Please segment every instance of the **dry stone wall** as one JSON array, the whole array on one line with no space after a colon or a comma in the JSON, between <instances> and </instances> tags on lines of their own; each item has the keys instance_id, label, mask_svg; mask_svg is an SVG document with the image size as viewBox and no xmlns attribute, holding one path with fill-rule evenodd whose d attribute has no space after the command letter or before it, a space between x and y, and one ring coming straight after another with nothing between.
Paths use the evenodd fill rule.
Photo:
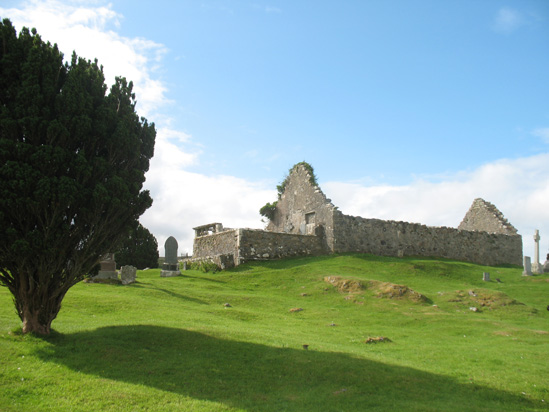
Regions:
<instances>
[{"instance_id":1,"label":"dry stone wall","mask_svg":"<svg viewBox=\"0 0 549 412\"><path fill-rule=\"evenodd\" d=\"M211 261L221 267L229 267L253 260L268 260L295 256L314 255L320 255L328 253L323 236L280 233L254 229L233 229L222 232L201 236L194 239L194 250L193 257L189 261L195 261L206 260Z\"/></svg>"},{"instance_id":2,"label":"dry stone wall","mask_svg":"<svg viewBox=\"0 0 549 412\"><path fill-rule=\"evenodd\" d=\"M239 258L240 262L253 260L277 259L295 256L318 255L327 254L328 250L325 246L322 236L293 234L274 232L270 232L262 230L241 229L239 244Z\"/></svg>"},{"instance_id":3,"label":"dry stone wall","mask_svg":"<svg viewBox=\"0 0 549 412\"><path fill-rule=\"evenodd\" d=\"M221 232L203 236L195 237L193 247L193 258L205 258L217 255L236 254L237 250L238 233L239 229L231 229Z\"/></svg>"},{"instance_id":4,"label":"dry stone wall","mask_svg":"<svg viewBox=\"0 0 549 412\"><path fill-rule=\"evenodd\" d=\"M518 235L508 235L462 230L445 227L431 227L414 223L369 219L344 215L340 212L335 212L334 217L335 237L334 252L358 252L389 256L419 256L440 257L471 262L488 265L511 264L522 265L522 238Z\"/></svg>"}]
</instances>

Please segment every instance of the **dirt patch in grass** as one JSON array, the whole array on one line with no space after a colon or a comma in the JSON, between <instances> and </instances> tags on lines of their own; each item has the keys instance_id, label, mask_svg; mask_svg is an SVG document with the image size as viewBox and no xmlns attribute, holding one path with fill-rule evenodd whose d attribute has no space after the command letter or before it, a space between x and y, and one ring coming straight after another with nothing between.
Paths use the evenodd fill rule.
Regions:
<instances>
[{"instance_id":1,"label":"dirt patch in grass","mask_svg":"<svg viewBox=\"0 0 549 412\"><path fill-rule=\"evenodd\" d=\"M325 282L329 283L335 287L339 292L344 293L359 293L364 290L364 286L361 281L350 279L344 279L338 276L328 276L324 278Z\"/></svg>"},{"instance_id":2,"label":"dirt patch in grass","mask_svg":"<svg viewBox=\"0 0 549 412\"><path fill-rule=\"evenodd\" d=\"M375 292L377 297L382 298L408 300L419 303L424 303L429 300L423 295L404 285L394 284L389 282L369 281L369 289Z\"/></svg>"},{"instance_id":3,"label":"dirt patch in grass","mask_svg":"<svg viewBox=\"0 0 549 412\"><path fill-rule=\"evenodd\" d=\"M369 344L384 343L388 343L392 342L389 338L380 336L381 337L370 337L366 339L365 343Z\"/></svg>"},{"instance_id":4,"label":"dirt patch in grass","mask_svg":"<svg viewBox=\"0 0 549 412\"><path fill-rule=\"evenodd\" d=\"M511 298L502 292L484 289L475 289L473 290L460 290L448 293L447 296L447 302L454 302L461 306L462 305L468 307L476 307L484 309L496 309L508 306L517 305L524 306L524 304Z\"/></svg>"},{"instance_id":5,"label":"dirt patch in grass","mask_svg":"<svg viewBox=\"0 0 549 412\"><path fill-rule=\"evenodd\" d=\"M337 289L340 293L355 294L361 293L365 290L372 292L375 297L391 299L408 300L415 302L422 303L428 302L428 298L420 293L413 290L405 285L394 284L394 283L371 280L365 283L355 279L347 279L336 276L328 276L324 278L325 282L329 283Z\"/></svg>"}]
</instances>

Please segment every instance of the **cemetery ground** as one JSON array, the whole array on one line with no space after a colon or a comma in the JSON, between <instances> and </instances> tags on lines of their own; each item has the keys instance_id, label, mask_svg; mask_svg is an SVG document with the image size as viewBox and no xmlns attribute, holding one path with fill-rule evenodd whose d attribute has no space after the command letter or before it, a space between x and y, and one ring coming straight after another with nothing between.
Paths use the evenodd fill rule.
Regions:
<instances>
[{"instance_id":1,"label":"cemetery ground","mask_svg":"<svg viewBox=\"0 0 549 412\"><path fill-rule=\"evenodd\" d=\"M370 255L351 254L245 264L234 269L216 273L185 271L180 277L160 278L160 269L138 271L137 283L127 286L80 282L68 292L50 337L23 335L7 288L0 288L0 411L8 411L356 411L549 411L549 275L522 277L520 267L489 267L447 260L378 257ZM483 272L490 272L491 282L482 281Z\"/></svg>"}]
</instances>

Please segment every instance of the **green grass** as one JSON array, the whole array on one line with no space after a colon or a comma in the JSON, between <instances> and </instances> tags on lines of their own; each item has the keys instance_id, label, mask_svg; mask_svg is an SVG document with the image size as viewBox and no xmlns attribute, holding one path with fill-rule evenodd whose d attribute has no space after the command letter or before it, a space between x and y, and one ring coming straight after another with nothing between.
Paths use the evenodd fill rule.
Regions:
<instances>
[{"instance_id":1,"label":"green grass","mask_svg":"<svg viewBox=\"0 0 549 412\"><path fill-rule=\"evenodd\" d=\"M176 278L160 278L158 269L138 272L138 283L127 286L79 283L68 292L50 338L19 334L20 324L7 289L0 289L0 411L386 411L549 411L549 276L522 277L520 267L486 267L460 262L425 259L397 259L355 254L248 264L216 274L188 271ZM425 296L424 302L381 295L386 282L405 286ZM364 287L341 291L323 279L329 275L359 282ZM365 344L368 337L388 337L392 342ZM492 282L482 282L484 271L490 272ZM304 310L290 313L292 307Z\"/></svg>"}]
</instances>

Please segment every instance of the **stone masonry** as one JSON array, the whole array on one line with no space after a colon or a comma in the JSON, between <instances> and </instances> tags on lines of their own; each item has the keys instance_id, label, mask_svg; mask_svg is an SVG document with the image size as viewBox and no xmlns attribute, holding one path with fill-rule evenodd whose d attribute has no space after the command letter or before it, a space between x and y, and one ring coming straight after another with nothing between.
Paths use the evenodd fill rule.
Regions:
<instances>
[{"instance_id":1,"label":"stone masonry","mask_svg":"<svg viewBox=\"0 0 549 412\"><path fill-rule=\"evenodd\" d=\"M391 256L419 256L440 257L489 265L509 264L522 265L522 238L494 205L481 199L475 199L459 228L433 227L413 223L370 219L345 215L334 206L313 181L309 171L302 165L296 165L290 173L283 192L279 197L274 214L265 230L239 229L223 229L220 223L196 227L193 258L219 261L221 256L237 265L249 260L274 259L290 256L354 252Z\"/></svg>"}]
</instances>

